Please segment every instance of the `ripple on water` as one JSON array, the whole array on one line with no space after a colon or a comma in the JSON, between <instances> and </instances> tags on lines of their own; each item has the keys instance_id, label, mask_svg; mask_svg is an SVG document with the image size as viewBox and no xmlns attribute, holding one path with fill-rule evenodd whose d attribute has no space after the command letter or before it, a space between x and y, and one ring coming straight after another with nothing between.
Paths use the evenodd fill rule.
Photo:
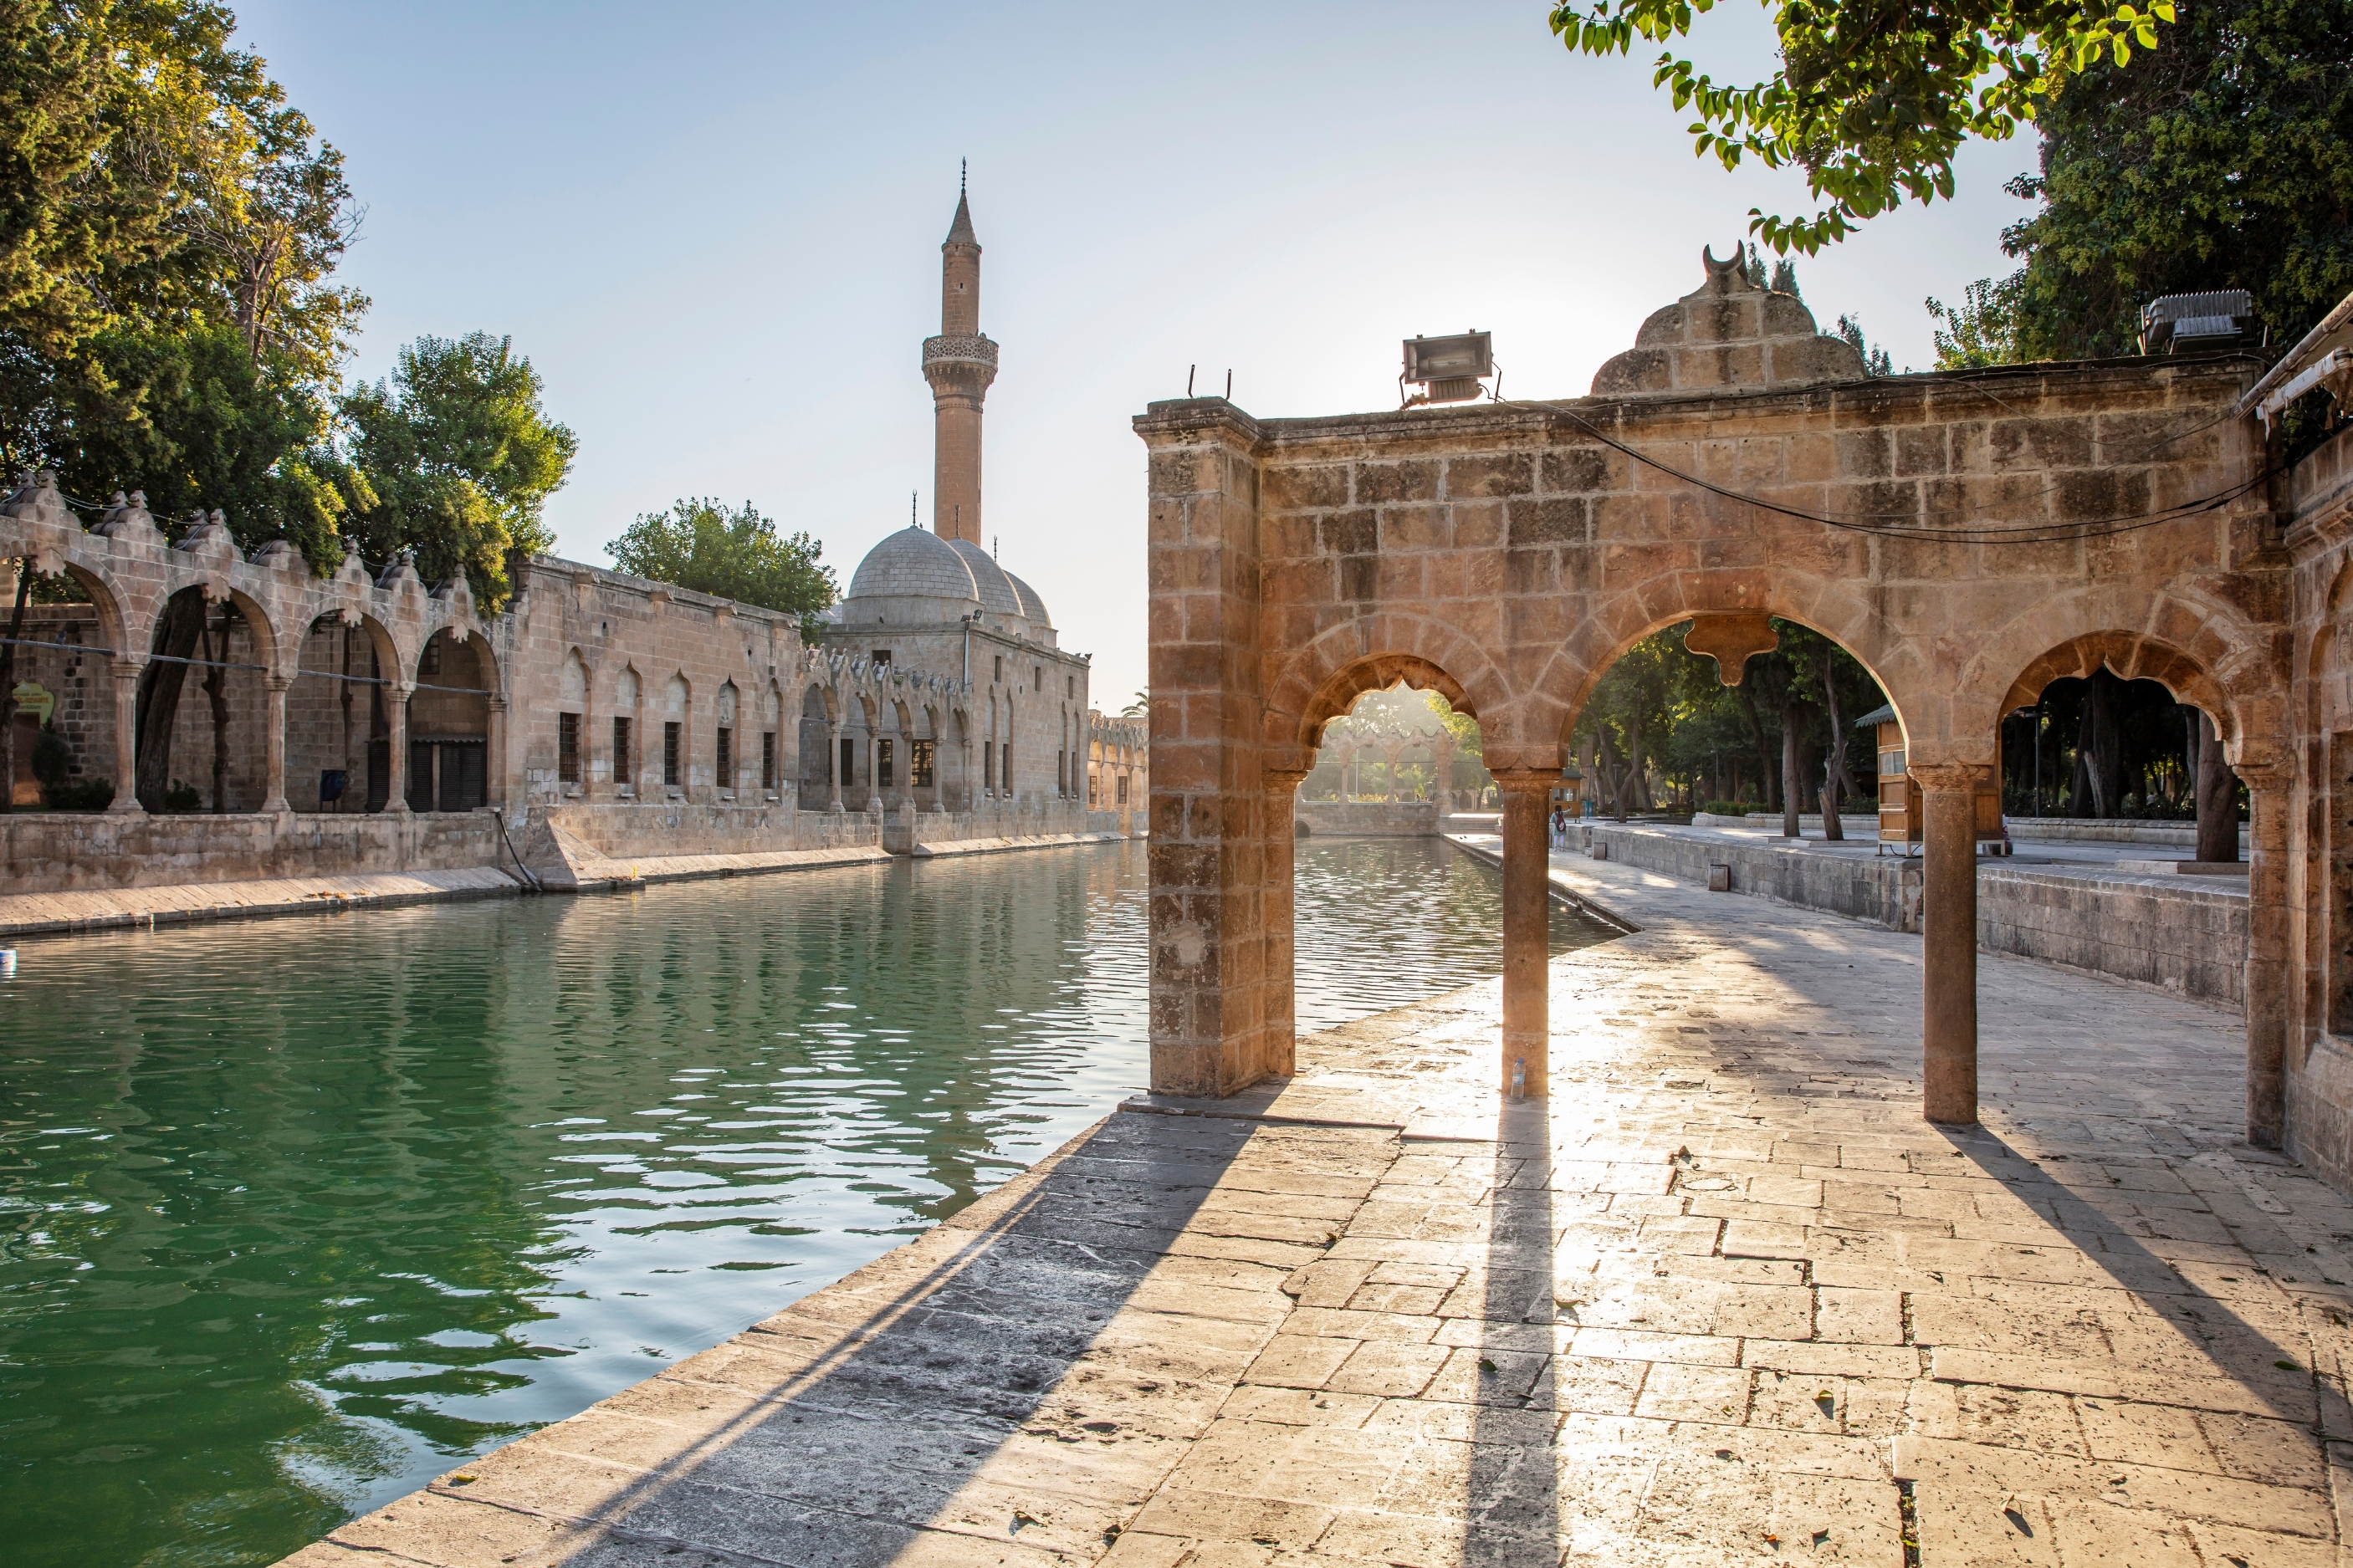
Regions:
<instances>
[{"instance_id":1,"label":"ripple on water","mask_svg":"<svg viewBox=\"0 0 2353 1568\"><path fill-rule=\"evenodd\" d=\"M1127 845L680 886L628 896L487 902L107 936L36 945L0 993L0 1502L14 1564L265 1563L480 1450L567 1415L768 1314L954 1212L1076 1132L1144 1082L1145 1060L1145 848ZM1433 840L1309 841L1298 847L1298 1021L1318 1029L1492 975L1499 949L1496 874ZM1559 916L1556 947L1608 934Z\"/></svg>"}]
</instances>

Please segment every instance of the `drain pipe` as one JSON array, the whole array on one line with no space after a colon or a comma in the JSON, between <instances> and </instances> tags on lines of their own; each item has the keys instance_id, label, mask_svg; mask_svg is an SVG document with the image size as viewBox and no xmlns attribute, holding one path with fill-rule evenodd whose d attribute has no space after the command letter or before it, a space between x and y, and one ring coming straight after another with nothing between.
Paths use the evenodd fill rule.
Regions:
<instances>
[{"instance_id":1,"label":"drain pipe","mask_svg":"<svg viewBox=\"0 0 2353 1568\"><path fill-rule=\"evenodd\" d=\"M543 895L544 887L525 864L511 841L501 809L492 805L491 809L508 853L513 859L528 891Z\"/></svg>"}]
</instances>

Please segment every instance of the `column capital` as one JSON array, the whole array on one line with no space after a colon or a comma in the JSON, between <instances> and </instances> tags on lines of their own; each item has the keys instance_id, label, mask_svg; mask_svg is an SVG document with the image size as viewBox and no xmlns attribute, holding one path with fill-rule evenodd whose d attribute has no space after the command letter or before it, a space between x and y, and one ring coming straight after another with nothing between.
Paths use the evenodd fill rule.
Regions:
<instances>
[{"instance_id":1,"label":"column capital","mask_svg":"<svg viewBox=\"0 0 2353 1568\"><path fill-rule=\"evenodd\" d=\"M146 660L143 657L121 653L117 653L110 661L111 674L118 679L137 678L143 670Z\"/></svg>"},{"instance_id":2,"label":"column capital","mask_svg":"<svg viewBox=\"0 0 2353 1568\"><path fill-rule=\"evenodd\" d=\"M1498 788L1507 794L1526 793L1548 793L1558 785L1563 776L1563 769L1556 768L1508 768L1492 773Z\"/></svg>"},{"instance_id":3,"label":"column capital","mask_svg":"<svg viewBox=\"0 0 2353 1568\"><path fill-rule=\"evenodd\" d=\"M276 693L283 693L290 689L296 678L292 675L274 670L267 673L264 678L265 690Z\"/></svg>"},{"instance_id":4,"label":"column capital","mask_svg":"<svg viewBox=\"0 0 2353 1568\"><path fill-rule=\"evenodd\" d=\"M2263 758L2231 764L2231 771L2252 790L2284 788L2293 783L2293 767L2283 760Z\"/></svg>"},{"instance_id":5,"label":"column capital","mask_svg":"<svg viewBox=\"0 0 2353 1568\"><path fill-rule=\"evenodd\" d=\"M1984 765L1969 763L1914 763L1907 767L1906 773L1925 790L1946 791L1960 791L1974 790L1984 774Z\"/></svg>"},{"instance_id":6,"label":"column capital","mask_svg":"<svg viewBox=\"0 0 2353 1568\"><path fill-rule=\"evenodd\" d=\"M1265 793L1275 795L1285 795L1294 792L1313 769L1261 767L1261 787Z\"/></svg>"}]
</instances>

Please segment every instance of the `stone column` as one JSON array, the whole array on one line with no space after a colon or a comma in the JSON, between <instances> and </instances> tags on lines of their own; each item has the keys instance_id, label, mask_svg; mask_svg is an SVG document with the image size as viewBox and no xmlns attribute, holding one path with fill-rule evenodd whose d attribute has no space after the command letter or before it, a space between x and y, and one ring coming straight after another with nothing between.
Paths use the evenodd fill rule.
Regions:
<instances>
[{"instance_id":1,"label":"stone column","mask_svg":"<svg viewBox=\"0 0 2353 1568\"><path fill-rule=\"evenodd\" d=\"M114 693L116 756L114 795L107 809L111 813L129 815L144 811L136 795L137 687L144 665L142 659L117 658L111 662Z\"/></svg>"},{"instance_id":2,"label":"stone column","mask_svg":"<svg viewBox=\"0 0 2353 1568\"><path fill-rule=\"evenodd\" d=\"M292 678L272 672L266 677L265 798L259 809L264 814L283 814L291 811L286 795L286 700Z\"/></svg>"},{"instance_id":3,"label":"stone column","mask_svg":"<svg viewBox=\"0 0 2353 1568\"><path fill-rule=\"evenodd\" d=\"M2245 763L2234 769L2247 785L2250 798L2249 929L2243 983L2247 1063L2246 1075L2247 1139L2254 1146L2277 1150L2284 1140L2285 1051L2289 1021L2290 909L2287 897L2290 768L2280 763Z\"/></svg>"},{"instance_id":4,"label":"stone column","mask_svg":"<svg viewBox=\"0 0 2353 1568\"><path fill-rule=\"evenodd\" d=\"M1504 867L1502 1041L1498 1086L1504 1096L1511 1093L1515 1067L1523 1069L1523 1090L1531 1098L1548 1094L1548 994L1549 854L1547 817L1551 792L1561 776L1556 769L1504 769L1494 775L1504 798L1502 826Z\"/></svg>"},{"instance_id":5,"label":"stone column","mask_svg":"<svg viewBox=\"0 0 2353 1568\"><path fill-rule=\"evenodd\" d=\"M502 695L493 694L486 698L487 717L485 799L487 803L503 814L508 808L506 795L507 762L505 753L507 731L507 700ZM638 740L633 725L633 752ZM633 753L631 767L636 767L636 759Z\"/></svg>"},{"instance_id":6,"label":"stone column","mask_svg":"<svg viewBox=\"0 0 2353 1568\"><path fill-rule=\"evenodd\" d=\"M406 799L408 756L407 706L414 687L406 683L394 683L386 688L386 714L388 732L388 791L385 812L391 814L406 814L411 810Z\"/></svg>"},{"instance_id":7,"label":"stone column","mask_svg":"<svg viewBox=\"0 0 2353 1568\"><path fill-rule=\"evenodd\" d=\"M1154 694L1149 856L1151 1089L1165 1095L1217 1096L1232 1094L1264 1075L1265 766L1305 766L1305 755L1268 756L1263 732L1261 523L1256 424L1220 398L1157 405L1135 424L1149 450L1148 561L1151 689Z\"/></svg>"},{"instance_id":8,"label":"stone column","mask_svg":"<svg viewBox=\"0 0 2353 1568\"><path fill-rule=\"evenodd\" d=\"M1270 1076L1290 1077L1295 1069L1296 1023L1295 1019L1294 808L1296 790L1309 770L1270 767L1261 773L1265 816L1264 890L1260 910L1263 931L1265 1069Z\"/></svg>"},{"instance_id":9,"label":"stone column","mask_svg":"<svg viewBox=\"0 0 2353 1568\"><path fill-rule=\"evenodd\" d=\"M1970 1125L1978 1121L1977 891L1975 794L1979 769L1968 763L1912 766L1910 775L1921 785L1924 800L1924 1114L1930 1121Z\"/></svg>"},{"instance_id":10,"label":"stone column","mask_svg":"<svg viewBox=\"0 0 2353 1568\"><path fill-rule=\"evenodd\" d=\"M828 811L838 814L844 811L841 792L839 732L839 721L828 720L826 727L827 765L828 779Z\"/></svg>"}]
</instances>

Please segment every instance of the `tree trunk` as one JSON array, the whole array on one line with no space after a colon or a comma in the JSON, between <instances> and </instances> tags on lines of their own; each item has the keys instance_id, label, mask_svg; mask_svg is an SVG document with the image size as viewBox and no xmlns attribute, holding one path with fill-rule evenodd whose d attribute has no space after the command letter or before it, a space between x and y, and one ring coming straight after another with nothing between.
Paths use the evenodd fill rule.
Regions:
<instances>
[{"instance_id":1,"label":"tree trunk","mask_svg":"<svg viewBox=\"0 0 2353 1568\"><path fill-rule=\"evenodd\" d=\"M1761 711L1753 692L1745 686L1737 689L1737 706L1749 731L1760 766L1760 804L1769 810L1779 805L1776 789L1777 770L1771 749L1763 728Z\"/></svg>"},{"instance_id":2,"label":"tree trunk","mask_svg":"<svg viewBox=\"0 0 2353 1568\"><path fill-rule=\"evenodd\" d=\"M1643 758L1643 729L1639 720L1630 725L1631 747L1629 761L1629 787L1637 806L1647 811L1655 809L1655 804L1651 796L1646 777ZM1620 816L1622 821L1626 814L1622 809Z\"/></svg>"},{"instance_id":3,"label":"tree trunk","mask_svg":"<svg viewBox=\"0 0 2353 1568\"><path fill-rule=\"evenodd\" d=\"M206 623L206 610L202 595L185 591L167 604L157 632L155 653L165 657L151 659L141 678L136 711L135 792L142 806L151 813L161 813L171 780L171 749L178 706L188 665L183 662L195 653Z\"/></svg>"},{"instance_id":4,"label":"tree trunk","mask_svg":"<svg viewBox=\"0 0 2353 1568\"><path fill-rule=\"evenodd\" d=\"M22 637L33 573L29 558L17 562L16 587L5 643L0 645L0 813L12 813L15 784L16 656L17 640Z\"/></svg>"},{"instance_id":5,"label":"tree trunk","mask_svg":"<svg viewBox=\"0 0 2353 1568\"><path fill-rule=\"evenodd\" d=\"M2211 719L2200 712L2198 721L2196 815L2196 859L2232 864L2240 860L2235 776L2226 763L2217 731Z\"/></svg>"},{"instance_id":6,"label":"tree trunk","mask_svg":"<svg viewBox=\"0 0 2353 1568\"><path fill-rule=\"evenodd\" d=\"M1793 838L1800 837L1799 818L1804 794L1801 754L1802 725L1806 704L1792 697L1784 701L1782 709L1782 752L1781 779L1782 808L1782 837Z\"/></svg>"}]
</instances>

